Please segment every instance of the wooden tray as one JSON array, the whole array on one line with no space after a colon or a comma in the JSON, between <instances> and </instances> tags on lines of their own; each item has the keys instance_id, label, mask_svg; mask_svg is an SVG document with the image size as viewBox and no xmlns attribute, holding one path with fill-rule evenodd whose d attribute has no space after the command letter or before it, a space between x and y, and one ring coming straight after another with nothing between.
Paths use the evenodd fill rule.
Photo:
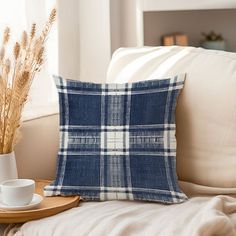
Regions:
<instances>
[{"instance_id":1,"label":"wooden tray","mask_svg":"<svg viewBox=\"0 0 236 236\"><path fill-rule=\"evenodd\" d=\"M48 185L52 181L38 180L36 182L36 188L35 192L40 195L44 198L40 205L38 207L31 210L19 211L11 211L1 210L0 208L0 223L21 223L46 217L51 216L71 208L76 207L78 206L80 198L79 196L67 197L44 197L43 194L43 190L44 186Z\"/></svg>"}]
</instances>

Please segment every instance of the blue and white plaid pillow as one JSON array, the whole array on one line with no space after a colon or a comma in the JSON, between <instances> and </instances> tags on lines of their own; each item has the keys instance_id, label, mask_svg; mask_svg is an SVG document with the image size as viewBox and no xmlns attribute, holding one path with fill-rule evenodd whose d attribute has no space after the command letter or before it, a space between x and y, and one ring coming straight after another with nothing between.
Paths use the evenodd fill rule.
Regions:
<instances>
[{"instance_id":1,"label":"blue and white plaid pillow","mask_svg":"<svg viewBox=\"0 0 236 236\"><path fill-rule=\"evenodd\" d=\"M78 195L87 200L137 200L154 201L168 203L180 203L187 199L186 195L180 191L177 179L176 169L175 109L178 96L184 84L184 74L172 78L132 83L118 84L98 84L67 80L60 77L54 78L59 92L60 110L60 149L58 155L57 173L56 180L50 185L45 187L44 192L45 196L62 195Z\"/></svg>"}]
</instances>

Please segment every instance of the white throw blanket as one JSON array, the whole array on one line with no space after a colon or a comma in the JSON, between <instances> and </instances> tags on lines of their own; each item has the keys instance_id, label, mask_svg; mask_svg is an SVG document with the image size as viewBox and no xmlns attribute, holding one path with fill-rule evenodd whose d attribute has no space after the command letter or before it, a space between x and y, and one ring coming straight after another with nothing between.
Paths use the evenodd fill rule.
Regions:
<instances>
[{"instance_id":1,"label":"white throw blanket","mask_svg":"<svg viewBox=\"0 0 236 236\"><path fill-rule=\"evenodd\" d=\"M177 205L165 205L154 203L150 203L122 201L98 202L82 202L79 207L67 211L52 217L47 218L36 221L29 222L20 227L17 233L11 234L11 231L8 235L21 236L52 236L109 236L153 236L155 235L162 236L236 236L236 198L220 195L213 197L193 197L187 202Z\"/></svg>"}]
</instances>

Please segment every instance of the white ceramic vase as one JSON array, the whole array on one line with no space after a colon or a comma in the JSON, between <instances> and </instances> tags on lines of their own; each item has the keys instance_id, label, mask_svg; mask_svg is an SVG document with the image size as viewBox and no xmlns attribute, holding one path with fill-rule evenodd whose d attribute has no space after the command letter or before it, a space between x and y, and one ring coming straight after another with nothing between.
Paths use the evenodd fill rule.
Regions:
<instances>
[{"instance_id":1,"label":"white ceramic vase","mask_svg":"<svg viewBox=\"0 0 236 236\"><path fill-rule=\"evenodd\" d=\"M14 179L18 178L17 166L16 165L15 153L13 152L12 152L8 154L0 154L0 184L3 181L10 179Z\"/></svg>"}]
</instances>

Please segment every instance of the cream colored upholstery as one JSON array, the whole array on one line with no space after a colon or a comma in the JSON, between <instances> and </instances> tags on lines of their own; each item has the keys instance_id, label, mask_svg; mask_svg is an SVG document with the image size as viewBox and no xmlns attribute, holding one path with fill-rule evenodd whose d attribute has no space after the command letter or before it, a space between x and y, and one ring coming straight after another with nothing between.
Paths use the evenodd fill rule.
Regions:
<instances>
[{"instance_id":1,"label":"cream colored upholstery","mask_svg":"<svg viewBox=\"0 0 236 236\"><path fill-rule=\"evenodd\" d=\"M59 145L59 115L50 115L52 116L43 117L36 119L24 122L22 125L22 137L16 148L16 158L18 170L19 177L23 178L46 179L54 179L55 175L56 163L56 158Z\"/></svg>"},{"instance_id":2,"label":"cream colored upholstery","mask_svg":"<svg viewBox=\"0 0 236 236\"><path fill-rule=\"evenodd\" d=\"M183 73L187 74L185 86L179 98L176 115L177 117L177 171L180 180L206 186L230 188L236 188L236 54L224 52L205 50L200 48L182 47L156 47L158 48L122 49L118 50L113 56L108 73L107 82L115 82L120 83L162 78L171 75Z\"/></svg>"},{"instance_id":3,"label":"cream colored upholstery","mask_svg":"<svg viewBox=\"0 0 236 236\"><path fill-rule=\"evenodd\" d=\"M229 192L236 192L236 176L235 172L236 168L236 54L188 47L162 47L152 48L133 48L121 49L115 52L109 67L107 78L107 82L130 82L151 79L156 79L180 73L187 73L186 81L184 89L180 96L177 108L177 140L178 144L177 155L177 165L178 175L180 180L206 186L215 187L233 188ZM23 125L22 132L23 136L21 141L16 148L16 154L19 173L20 177L43 178L54 178L55 174L56 156L58 148L59 137L58 128L58 116L55 115L26 122ZM100 83L104 82L104 78L102 78Z\"/></svg>"}]
</instances>

